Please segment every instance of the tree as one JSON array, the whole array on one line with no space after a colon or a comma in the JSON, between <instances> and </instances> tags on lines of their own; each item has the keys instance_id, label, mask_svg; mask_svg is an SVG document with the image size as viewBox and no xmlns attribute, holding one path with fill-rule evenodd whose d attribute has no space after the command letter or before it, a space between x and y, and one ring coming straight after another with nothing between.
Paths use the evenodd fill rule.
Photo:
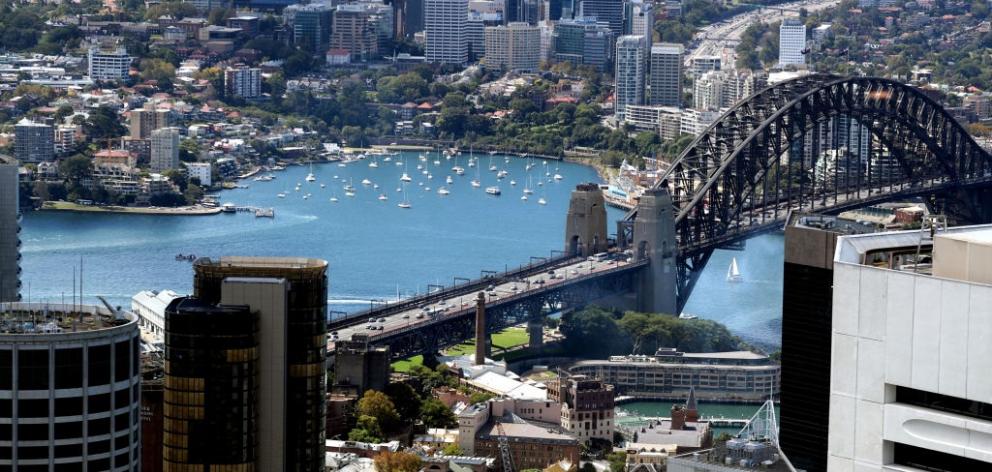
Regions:
<instances>
[{"instance_id":1,"label":"tree","mask_svg":"<svg viewBox=\"0 0 992 472\"><path fill-rule=\"evenodd\" d=\"M624 472L626 469L626 453L622 451L608 453L605 459L609 462L610 470L612 472Z\"/></svg>"},{"instance_id":2,"label":"tree","mask_svg":"<svg viewBox=\"0 0 992 472\"><path fill-rule=\"evenodd\" d=\"M162 88L167 89L171 89L173 80L175 76L175 67L170 63L162 59L142 59L139 64L140 74L141 79L145 81L154 81Z\"/></svg>"},{"instance_id":3,"label":"tree","mask_svg":"<svg viewBox=\"0 0 992 472\"><path fill-rule=\"evenodd\" d=\"M413 388L408 384L400 382L395 382L387 385L384 392L393 403L400 418L405 422L409 422L418 417L420 413L422 402L421 398Z\"/></svg>"},{"instance_id":4,"label":"tree","mask_svg":"<svg viewBox=\"0 0 992 472\"><path fill-rule=\"evenodd\" d=\"M84 122L83 126L85 134L92 140L102 140L110 138L115 138L125 134L126 130L120 122L117 111L113 108L107 105L102 105L90 113L88 119Z\"/></svg>"},{"instance_id":5,"label":"tree","mask_svg":"<svg viewBox=\"0 0 992 472\"><path fill-rule=\"evenodd\" d=\"M376 456L374 460L375 467L378 472L418 472L422 465L422 461L419 456L409 452L401 451L395 452L385 451Z\"/></svg>"},{"instance_id":6,"label":"tree","mask_svg":"<svg viewBox=\"0 0 992 472\"><path fill-rule=\"evenodd\" d=\"M377 87L379 101L385 103L399 103L412 101L425 96L430 92L428 82L419 74L415 72L410 72L397 76L380 78Z\"/></svg>"},{"instance_id":7,"label":"tree","mask_svg":"<svg viewBox=\"0 0 992 472\"><path fill-rule=\"evenodd\" d=\"M379 425L385 430L389 431L398 424L399 417L394 404L384 393L373 390L368 390L359 401L357 405L357 413L361 416L368 416L377 420Z\"/></svg>"},{"instance_id":8,"label":"tree","mask_svg":"<svg viewBox=\"0 0 992 472\"><path fill-rule=\"evenodd\" d=\"M560 330L565 335L564 346L570 352L580 352L590 357L604 358L617 352L622 352L624 343L612 312L596 307L591 307L581 311L566 315Z\"/></svg>"},{"instance_id":9,"label":"tree","mask_svg":"<svg viewBox=\"0 0 992 472\"><path fill-rule=\"evenodd\" d=\"M421 409L421 419L425 426L429 428L449 428L457 426L457 421L451 409L436 399L432 398L423 402Z\"/></svg>"},{"instance_id":10,"label":"tree","mask_svg":"<svg viewBox=\"0 0 992 472\"><path fill-rule=\"evenodd\" d=\"M93 169L91 160L87 157L83 155L78 154L65 159L61 162L59 167L59 171L62 177L74 183L90 177Z\"/></svg>"},{"instance_id":11,"label":"tree","mask_svg":"<svg viewBox=\"0 0 992 472\"><path fill-rule=\"evenodd\" d=\"M448 443L442 450L442 454L449 456L459 456L463 455L463 451L458 445L457 443Z\"/></svg>"},{"instance_id":12,"label":"tree","mask_svg":"<svg viewBox=\"0 0 992 472\"><path fill-rule=\"evenodd\" d=\"M356 423L356 427L349 432L348 438L352 441L370 443L379 443L383 441L383 434L379 423L376 418L365 415L360 415Z\"/></svg>"},{"instance_id":13,"label":"tree","mask_svg":"<svg viewBox=\"0 0 992 472\"><path fill-rule=\"evenodd\" d=\"M473 392L470 397L470 404L474 405L475 404L485 402L493 398L492 394L481 392Z\"/></svg>"}]
</instances>

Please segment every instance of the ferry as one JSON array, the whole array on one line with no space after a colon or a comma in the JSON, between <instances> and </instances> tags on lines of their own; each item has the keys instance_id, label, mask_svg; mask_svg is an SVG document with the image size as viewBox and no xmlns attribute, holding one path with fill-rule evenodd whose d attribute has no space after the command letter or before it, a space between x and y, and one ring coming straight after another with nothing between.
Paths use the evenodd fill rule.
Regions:
<instances>
[{"instance_id":1,"label":"ferry","mask_svg":"<svg viewBox=\"0 0 992 472\"><path fill-rule=\"evenodd\" d=\"M485 189L486 193L490 195L497 196L501 195L501 191L499 187L497 186L492 186Z\"/></svg>"}]
</instances>

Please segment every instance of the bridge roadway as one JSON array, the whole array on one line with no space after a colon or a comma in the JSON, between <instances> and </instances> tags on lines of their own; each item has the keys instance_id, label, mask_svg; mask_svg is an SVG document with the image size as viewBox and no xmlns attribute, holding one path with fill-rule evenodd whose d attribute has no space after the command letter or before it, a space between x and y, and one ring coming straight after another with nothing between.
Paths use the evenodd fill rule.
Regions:
<instances>
[{"instance_id":1,"label":"bridge roadway","mask_svg":"<svg viewBox=\"0 0 992 472\"><path fill-rule=\"evenodd\" d=\"M400 309L388 309L364 311L361 319L351 316L347 325L329 328L328 351L335 351L335 341L350 340L355 333L369 334L373 343L403 333L425 329L431 325L440 324L453 319L466 316L474 317L476 299L478 291L485 291L487 308L520 302L539 294L564 288L613 274L637 269L647 264L647 260L639 261L625 260L626 255L613 251L609 259L601 261L572 257L556 263L543 265L546 270L539 272L532 271L528 274L512 279L504 277L480 279L469 285L479 287L475 290L458 290L446 297L436 298L429 302L425 300L421 303L408 303ZM491 329L495 326L491 321L487 324ZM548 271L554 271L553 277Z\"/></svg>"}]
</instances>

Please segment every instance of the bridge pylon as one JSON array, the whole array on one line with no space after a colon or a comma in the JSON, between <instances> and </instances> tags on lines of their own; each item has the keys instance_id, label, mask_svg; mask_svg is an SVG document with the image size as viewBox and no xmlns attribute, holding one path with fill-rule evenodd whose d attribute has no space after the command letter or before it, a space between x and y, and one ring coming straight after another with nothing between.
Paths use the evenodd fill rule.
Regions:
<instances>
[{"instance_id":1,"label":"bridge pylon","mask_svg":"<svg viewBox=\"0 0 992 472\"><path fill-rule=\"evenodd\" d=\"M587 257L593 254L606 251L608 247L607 230L607 216L604 197L600 188L595 184L589 183L577 185L571 196L566 222L564 251L568 255L576 255Z\"/></svg>"},{"instance_id":2,"label":"bridge pylon","mask_svg":"<svg viewBox=\"0 0 992 472\"><path fill-rule=\"evenodd\" d=\"M662 184L659 188L647 190L641 197L637 206L637 213L633 226L633 239L631 248L634 260L649 260L649 265L640 272L636 285L637 289L638 310L645 312L662 313L678 315L677 280L677 266L678 248L675 231L674 207L666 185Z\"/></svg>"}]
</instances>

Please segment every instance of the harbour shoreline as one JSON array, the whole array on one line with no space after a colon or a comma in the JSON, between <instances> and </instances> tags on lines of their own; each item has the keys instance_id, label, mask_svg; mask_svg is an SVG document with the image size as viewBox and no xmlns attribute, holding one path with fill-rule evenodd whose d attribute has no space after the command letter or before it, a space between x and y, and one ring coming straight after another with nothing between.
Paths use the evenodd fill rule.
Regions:
<instances>
[{"instance_id":1,"label":"harbour shoreline","mask_svg":"<svg viewBox=\"0 0 992 472\"><path fill-rule=\"evenodd\" d=\"M133 207L86 205L63 201L50 201L44 202L38 210L42 211L92 213L128 214L139 215L184 216L206 216L219 214L223 211L219 208L199 205L169 208L165 207Z\"/></svg>"}]
</instances>

